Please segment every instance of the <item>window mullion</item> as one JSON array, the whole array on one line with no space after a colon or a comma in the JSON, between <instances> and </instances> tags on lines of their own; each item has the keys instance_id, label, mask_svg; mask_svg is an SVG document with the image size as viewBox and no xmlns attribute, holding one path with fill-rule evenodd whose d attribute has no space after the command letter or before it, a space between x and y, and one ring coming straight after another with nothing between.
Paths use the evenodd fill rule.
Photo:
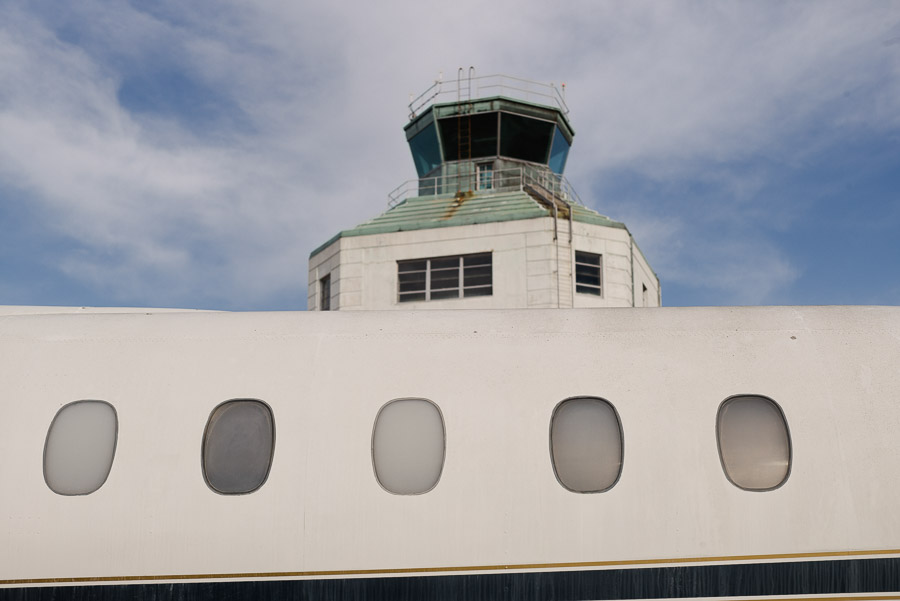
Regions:
<instances>
[{"instance_id":1,"label":"window mullion","mask_svg":"<svg viewBox=\"0 0 900 601\"><path fill-rule=\"evenodd\" d=\"M492 258L489 252L461 255L447 256L398 261L398 302L423 301L466 298L471 291L471 296L490 296L492 288Z\"/></svg>"}]
</instances>

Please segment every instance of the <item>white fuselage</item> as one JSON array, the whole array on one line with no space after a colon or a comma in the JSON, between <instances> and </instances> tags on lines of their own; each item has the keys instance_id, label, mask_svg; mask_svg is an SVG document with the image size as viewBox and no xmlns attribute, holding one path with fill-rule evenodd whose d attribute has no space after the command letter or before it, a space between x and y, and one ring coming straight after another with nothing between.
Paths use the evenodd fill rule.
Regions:
<instances>
[{"instance_id":1,"label":"white fuselage","mask_svg":"<svg viewBox=\"0 0 900 601\"><path fill-rule=\"evenodd\" d=\"M308 578L602 568L629 565L732 562L865 555L900 557L900 308L773 308L730 308L328 313L185 313L27 314L0 316L2 418L0 422L0 541L0 587L131 580ZM619 481L607 492L580 495L562 488L552 470L548 438L552 410L561 400L581 396L602 397L614 406L621 420L625 457ZM423 495L393 495L380 486L372 469L372 434L375 417L386 402L402 398L426 398L441 408L446 434L446 456L438 485ZM725 398L742 394L764 395L780 405L790 430L792 461L789 479L778 489L758 493L737 488L725 476L717 447L716 411ZM270 474L258 491L242 495L218 495L206 483L200 466L204 426L216 405L231 399L259 399L272 408L276 435ZM114 406L118 417L117 447L108 480L92 494L64 497L46 485L41 461L49 425L62 406L77 400L103 400Z\"/></svg>"}]
</instances>

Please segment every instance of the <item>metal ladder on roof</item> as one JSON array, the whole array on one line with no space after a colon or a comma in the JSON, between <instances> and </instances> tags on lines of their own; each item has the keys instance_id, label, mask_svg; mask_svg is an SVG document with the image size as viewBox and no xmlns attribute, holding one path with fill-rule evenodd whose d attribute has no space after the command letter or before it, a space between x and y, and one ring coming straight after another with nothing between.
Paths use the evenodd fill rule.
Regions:
<instances>
[{"instance_id":1,"label":"metal ladder on roof","mask_svg":"<svg viewBox=\"0 0 900 601\"><path fill-rule=\"evenodd\" d=\"M472 88L472 81L475 71L474 66L469 66L467 77L464 81L464 70L461 66L458 71L457 88L457 170L462 169L463 161L471 158L472 150L471 115L473 107L471 102ZM465 178L468 191L470 194L474 187L475 170L471 165L467 165ZM458 171L456 176L457 182L457 196L463 192L463 175Z\"/></svg>"}]
</instances>

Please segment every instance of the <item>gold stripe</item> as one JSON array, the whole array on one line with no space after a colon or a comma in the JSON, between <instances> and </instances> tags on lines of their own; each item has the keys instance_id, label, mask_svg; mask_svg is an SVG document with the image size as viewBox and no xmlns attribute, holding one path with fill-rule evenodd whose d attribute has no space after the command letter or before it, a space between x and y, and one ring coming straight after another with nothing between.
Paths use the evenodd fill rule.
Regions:
<instances>
[{"instance_id":1,"label":"gold stripe","mask_svg":"<svg viewBox=\"0 0 900 601\"><path fill-rule=\"evenodd\" d=\"M390 575L456 572L552 569L603 567L622 567L661 564L733 562L784 559L802 559L839 557L844 558L879 555L900 555L900 549L884 550L840 551L801 553L767 554L706 557L604 561L467 566L341 570L290 572L256 572L221 574L183 574L127 576L68 577L0 580L0 585L90 583L178 580L264 579L283 578L347 576ZM900 599L900 597L827 597L827 599ZM804 598L788 597L793 601L805 601Z\"/></svg>"},{"instance_id":2,"label":"gold stripe","mask_svg":"<svg viewBox=\"0 0 900 601\"><path fill-rule=\"evenodd\" d=\"M769 601L860 601L869 601L892 600L900 599L899 595L879 596L862 596L854 595L852 596L844 596L796 597L747 597L746 599ZM728 597L737 601L741 601L742 597Z\"/></svg>"}]
</instances>

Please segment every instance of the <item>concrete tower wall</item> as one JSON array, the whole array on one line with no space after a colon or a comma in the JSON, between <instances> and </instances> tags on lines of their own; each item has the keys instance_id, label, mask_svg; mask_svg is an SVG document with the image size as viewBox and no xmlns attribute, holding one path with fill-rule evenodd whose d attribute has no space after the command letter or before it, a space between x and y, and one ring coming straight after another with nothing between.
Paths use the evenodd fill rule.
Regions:
<instances>
[{"instance_id":1,"label":"concrete tower wall","mask_svg":"<svg viewBox=\"0 0 900 601\"><path fill-rule=\"evenodd\" d=\"M626 229L574 222L570 244L569 221L541 218L338 238L310 259L308 309L315 310L322 306L322 278L329 277L329 309L334 310L453 309L659 306L658 281ZM398 261L472 254L491 253L493 277L492 295L427 301L399 302ZM602 282L600 295L576 292L574 255L577 249L602 256Z\"/></svg>"}]
</instances>

